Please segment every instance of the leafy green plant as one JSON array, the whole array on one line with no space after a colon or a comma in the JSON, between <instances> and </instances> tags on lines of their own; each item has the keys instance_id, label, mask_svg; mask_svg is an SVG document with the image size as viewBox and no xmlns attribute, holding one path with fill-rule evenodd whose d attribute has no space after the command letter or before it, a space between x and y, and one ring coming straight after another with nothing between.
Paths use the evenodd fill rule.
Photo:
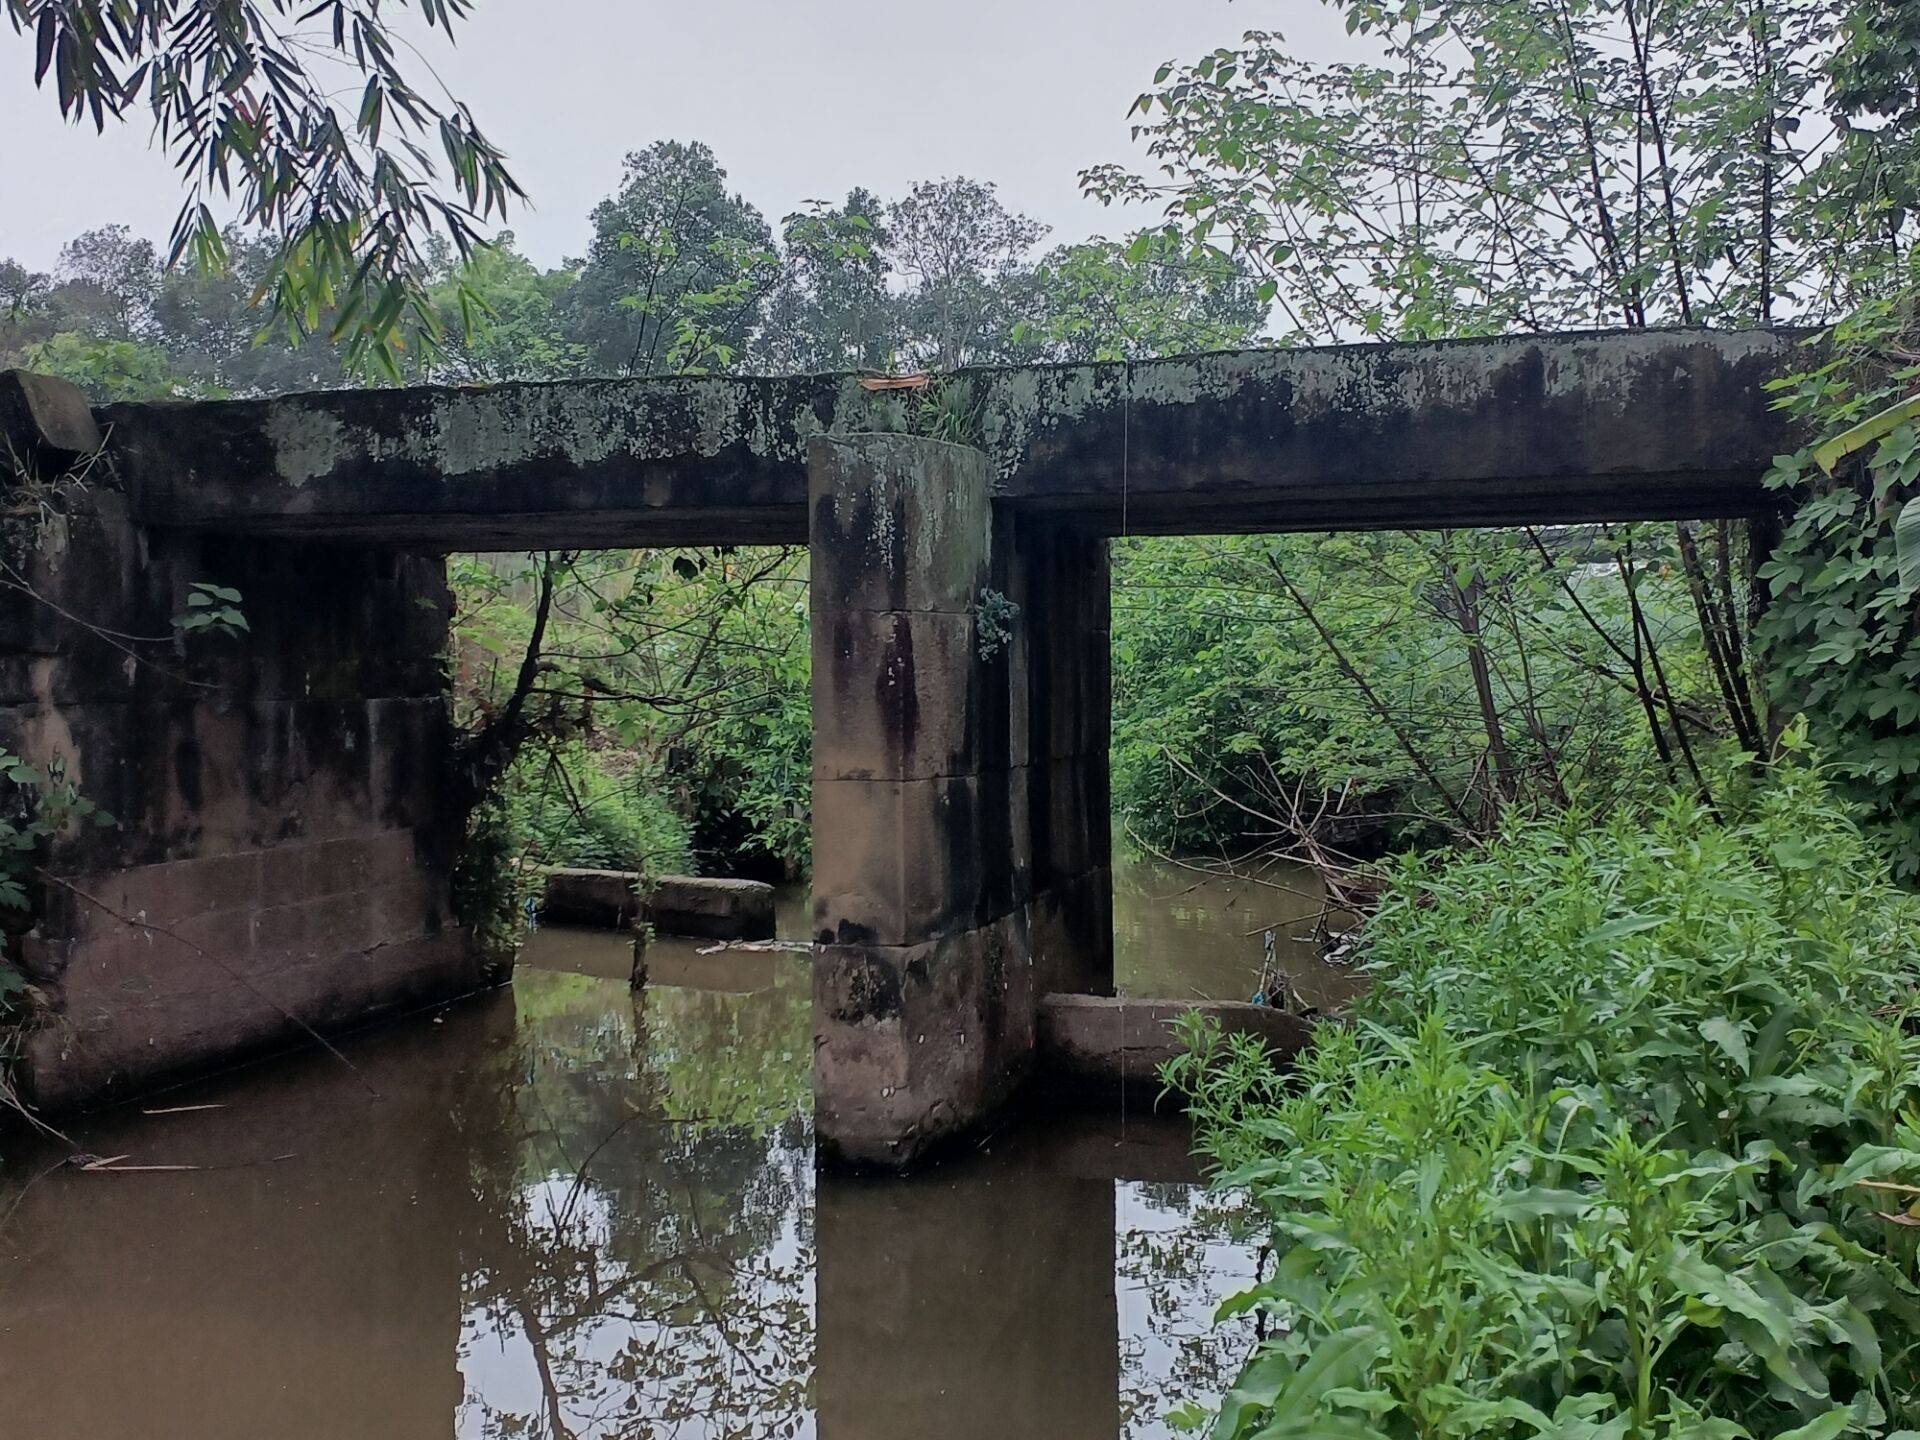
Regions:
<instances>
[{"instance_id":1,"label":"leafy green plant","mask_svg":"<svg viewBox=\"0 0 1920 1440\"><path fill-rule=\"evenodd\" d=\"M1763 574L1773 594L1757 632L1776 697L1807 715L1811 733L1848 793L1867 808L1869 826L1906 880L1920 878L1920 576L1902 554L1901 524L1920 489L1920 426L1896 413L1889 427L1850 450L1815 444L1776 459L1766 483L1799 501ZM1915 296L1910 291L1896 300L1866 306L1822 338L1809 369L1780 383L1781 401L1818 441L1838 436L1909 397L1920 382L1920 367L1909 358Z\"/></svg>"},{"instance_id":2,"label":"leafy green plant","mask_svg":"<svg viewBox=\"0 0 1920 1440\"><path fill-rule=\"evenodd\" d=\"M118 822L85 796L68 774L64 759L57 758L44 766L34 765L0 747L0 778L4 779L9 798L0 808L0 912L23 914L31 910L30 879L40 849L75 825L88 822L108 829ZM0 990L5 988L4 974L0 972Z\"/></svg>"},{"instance_id":3,"label":"leafy green plant","mask_svg":"<svg viewBox=\"0 0 1920 1440\"><path fill-rule=\"evenodd\" d=\"M1168 1077L1193 1096L1203 1144L1227 1184L1247 1186L1266 1214L1275 1250L1271 1273L1225 1308L1265 1312L1273 1324L1215 1419L1215 1436L1816 1437L1889 1434L1920 1422L1920 1307L1909 1200L1920 1193L1920 901L1891 884L1873 847L1817 770L1794 758L1713 813L1686 795L1647 815L1575 816L1513 825L1499 841L1465 857L1400 860L1367 932L1374 987L1348 1027L1329 1027L1290 1083L1272 1074L1248 1044L1187 1027L1192 1049Z\"/></svg>"},{"instance_id":4,"label":"leafy green plant","mask_svg":"<svg viewBox=\"0 0 1920 1440\"><path fill-rule=\"evenodd\" d=\"M523 940L528 924L528 902L538 897L538 872L522 863L518 841L501 796L492 793L466 817L466 828L456 848L450 883L450 904L455 917L468 927L481 954L497 961L508 961Z\"/></svg>"},{"instance_id":5,"label":"leafy green plant","mask_svg":"<svg viewBox=\"0 0 1920 1440\"><path fill-rule=\"evenodd\" d=\"M237 635L247 633L250 627L241 608L244 599L238 590L206 582L194 582L189 585L186 611L175 617L175 624L185 633L201 631L218 634Z\"/></svg>"},{"instance_id":6,"label":"leafy green plant","mask_svg":"<svg viewBox=\"0 0 1920 1440\"><path fill-rule=\"evenodd\" d=\"M502 792L505 821L519 854L529 864L631 870L657 875L686 867L689 853L686 825L669 807L654 778L642 773L627 755L596 753L577 743L524 751L510 771Z\"/></svg>"},{"instance_id":7,"label":"leafy green plant","mask_svg":"<svg viewBox=\"0 0 1920 1440\"><path fill-rule=\"evenodd\" d=\"M989 662L1011 643L1020 611L1019 605L1004 594L989 587L980 590L974 609L977 633L977 653L982 663Z\"/></svg>"}]
</instances>

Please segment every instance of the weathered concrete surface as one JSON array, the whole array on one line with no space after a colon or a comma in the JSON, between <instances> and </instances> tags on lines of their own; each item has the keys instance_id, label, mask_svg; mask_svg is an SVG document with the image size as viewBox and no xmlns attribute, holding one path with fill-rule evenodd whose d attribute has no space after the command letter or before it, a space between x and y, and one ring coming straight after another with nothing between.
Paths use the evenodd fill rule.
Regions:
<instances>
[{"instance_id":1,"label":"weathered concrete surface","mask_svg":"<svg viewBox=\"0 0 1920 1440\"><path fill-rule=\"evenodd\" d=\"M1015 1092L1032 1068L1036 1000L1042 988L1110 989L1111 936L1105 779L1108 673L1106 541L993 507L988 457L976 450L891 434L815 440L812 551L814 735L816 1131L829 1152L856 1163L901 1166L981 1122ZM981 626L982 598L992 592L1023 607L1007 634Z\"/></svg>"},{"instance_id":2,"label":"weathered concrete surface","mask_svg":"<svg viewBox=\"0 0 1920 1440\"><path fill-rule=\"evenodd\" d=\"M991 473L985 454L912 436L876 435L813 441L811 562L814 743L814 1079L816 1132L827 1153L859 1164L903 1165L978 1121L1009 1097L1026 1072L1032 1047L1032 978L1022 894L1018 894L1006 781L1008 657L980 661L974 609L991 575Z\"/></svg>"},{"instance_id":3,"label":"weathered concrete surface","mask_svg":"<svg viewBox=\"0 0 1920 1440\"><path fill-rule=\"evenodd\" d=\"M1741 515L1771 507L1758 479L1789 433L1763 385L1806 362L1791 332L1649 331L1216 354L1139 363L968 371L998 499L1063 512L1106 534L1441 526ZM427 550L807 541L806 446L811 436L886 429L893 398L867 393L852 376L770 379L713 377L341 392L252 401L106 406L110 453L142 523L267 534L364 538Z\"/></svg>"},{"instance_id":4,"label":"weathered concrete surface","mask_svg":"<svg viewBox=\"0 0 1920 1440\"><path fill-rule=\"evenodd\" d=\"M598 928L624 929L640 917L641 904L637 889L641 876L632 871L560 867L547 870L542 891L541 916L546 923Z\"/></svg>"},{"instance_id":5,"label":"weathered concrete surface","mask_svg":"<svg viewBox=\"0 0 1920 1440\"><path fill-rule=\"evenodd\" d=\"M723 940L760 940L773 938L776 927L774 886L760 881L715 877L661 876L647 894L643 914L661 934Z\"/></svg>"},{"instance_id":6,"label":"weathered concrete surface","mask_svg":"<svg viewBox=\"0 0 1920 1440\"><path fill-rule=\"evenodd\" d=\"M1111 704L1110 561L1108 541L1037 515L1002 516L996 574L1019 610L1012 641L1009 783L1016 867L1024 872L1035 995L1058 991L1105 994L1113 988L1113 964L1109 754Z\"/></svg>"},{"instance_id":7,"label":"weathered concrete surface","mask_svg":"<svg viewBox=\"0 0 1920 1440\"><path fill-rule=\"evenodd\" d=\"M100 451L105 439L82 392L70 383L56 378L13 369L0 372L0 435L7 442L0 452L10 472L15 461L48 472L63 470Z\"/></svg>"},{"instance_id":8,"label":"weathered concrete surface","mask_svg":"<svg viewBox=\"0 0 1920 1440\"><path fill-rule=\"evenodd\" d=\"M1120 1097L1151 1106L1163 1088L1158 1076L1162 1065L1184 1052L1172 1027L1176 1020L1196 1012L1218 1023L1224 1033L1254 1036L1276 1062L1284 1064L1312 1043L1313 1022L1277 1009L1240 1002L1154 1000L1060 993L1044 995L1038 1005L1038 1083L1044 1094L1104 1100Z\"/></svg>"},{"instance_id":9,"label":"weathered concrete surface","mask_svg":"<svg viewBox=\"0 0 1920 1440\"><path fill-rule=\"evenodd\" d=\"M50 476L8 491L7 559L31 590L0 589L0 743L40 765L62 763L82 793L116 822L80 828L50 847L30 928L4 938L48 1003L23 1057L21 1080L38 1103L56 1109L145 1087L169 1075L322 1030L471 990L493 978L447 910L445 837L439 829L439 774L450 726L441 661L450 607L439 560L387 552L146 532L130 524L110 473L96 467L82 488ZM251 631L244 639L179 630L193 581L237 588Z\"/></svg>"}]
</instances>

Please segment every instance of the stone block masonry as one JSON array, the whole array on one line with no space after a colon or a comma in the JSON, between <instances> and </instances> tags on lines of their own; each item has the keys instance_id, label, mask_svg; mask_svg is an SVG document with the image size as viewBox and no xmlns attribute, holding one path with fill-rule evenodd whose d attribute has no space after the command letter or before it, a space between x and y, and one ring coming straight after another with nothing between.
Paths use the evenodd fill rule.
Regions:
<instances>
[{"instance_id":1,"label":"stone block masonry","mask_svg":"<svg viewBox=\"0 0 1920 1440\"><path fill-rule=\"evenodd\" d=\"M283 1042L472 990L494 978L448 911L440 774L450 726L442 661L451 606L438 559L307 542L241 542L133 526L110 465L95 465L80 483L43 464L9 477L8 584L0 588L0 744L40 766L61 764L82 795L114 818L112 827L80 826L50 847L36 884L36 913L6 941L45 1002L21 1055L20 1077L29 1098L50 1111L146 1088L170 1076ZM184 632L177 624L196 581L239 590L248 633ZM16 454L49 452L32 434L16 437Z\"/></svg>"},{"instance_id":2,"label":"stone block masonry","mask_svg":"<svg viewBox=\"0 0 1920 1440\"><path fill-rule=\"evenodd\" d=\"M1108 664L1106 543L1048 521L995 512L989 458L977 450L908 436L817 437L810 451L814 751L815 1129L828 1153L858 1164L901 1167L983 1121L1032 1071L1037 997L1048 988L1110 989L1111 954L1105 787ZM991 595L1021 607L1010 623L981 624Z\"/></svg>"}]
</instances>

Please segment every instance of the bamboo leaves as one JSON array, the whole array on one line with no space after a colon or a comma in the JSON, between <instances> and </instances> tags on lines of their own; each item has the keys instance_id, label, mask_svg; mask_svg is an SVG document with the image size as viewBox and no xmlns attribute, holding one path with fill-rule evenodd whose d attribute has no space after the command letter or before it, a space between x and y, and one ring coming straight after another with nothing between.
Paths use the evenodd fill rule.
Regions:
<instances>
[{"instance_id":1,"label":"bamboo leaves","mask_svg":"<svg viewBox=\"0 0 1920 1440\"><path fill-rule=\"evenodd\" d=\"M378 4L327 0L4 0L14 31L34 36L37 85L51 81L63 116L101 128L145 110L187 191L174 224L168 263L190 256L209 272L221 268L226 248L212 207L231 200L244 223L269 231L277 248L260 292L295 341L327 330L347 345L349 365L397 381L409 347L433 353L440 333L430 298L427 240L440 236L466 259L481 247L480 228L524 195L500 152L457 99L427 95L395 57L400 44ZM448 32L469 7L463 0L418 0L426 25ZM451 183L446 189L423 142L430 131L439 141ZM335 104L337 70L353 76L357 103Z\"/></svg>"}]
</instances>

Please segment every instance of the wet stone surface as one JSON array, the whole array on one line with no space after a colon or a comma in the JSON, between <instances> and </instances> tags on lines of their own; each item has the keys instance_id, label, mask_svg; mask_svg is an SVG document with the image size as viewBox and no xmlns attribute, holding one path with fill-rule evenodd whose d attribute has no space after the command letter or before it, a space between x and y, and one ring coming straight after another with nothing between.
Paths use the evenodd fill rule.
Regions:
<instances>
[{"instance_id":1,"label":"wet stone surface","mask_svg":"<svg viewBox=\"0 0 1920 1440\"><path fill-rule=\"evenodd\" d=\"M1198 1189L1179 1124L1063 1115L1025 1121L930 1174L879 1183L815 1175L808 1108L808 988L804 957L657 942L648 992L628 993L625 942L603 933L549 930L534 937L511 990L361 1036L342 1046L350 1066L319 1053L287 1057L73 1124L71 1148L112 1162L90 1172L63 1162L69 1147L9 1136L0 1166L0 1434L23 1437L351 1440L355 1437L920 1436L1162 1436L1169 1406L1216 1398L1251 1343L1243 1321L1212 1327L1214 1306L1252 1276L1254 1244L1237 1234L1234 1202ZM1176 934L1121 902L1121 979L1141 972L1137 935ZM1260 957L1221 926L1206 945L1224 987ZM1208 890L1185 905L1232 915L1248 902ZM804 927L803 907L787 896L782 926ZM1188 883L1172 873L1133 895Z\"/></svg>"}]
</instances>

